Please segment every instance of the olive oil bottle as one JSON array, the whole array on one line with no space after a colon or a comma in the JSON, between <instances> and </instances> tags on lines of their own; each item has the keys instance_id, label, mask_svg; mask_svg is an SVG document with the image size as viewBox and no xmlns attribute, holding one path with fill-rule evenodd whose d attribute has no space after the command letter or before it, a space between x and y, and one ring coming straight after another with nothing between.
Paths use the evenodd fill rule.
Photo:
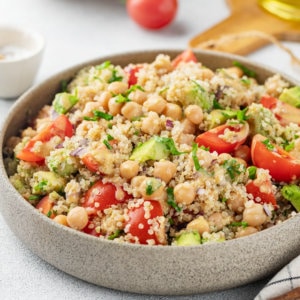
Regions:
<instances>
[{"instance_id":1,"label":"olive oil bottle","mask_svg":"<svg viewBox=\"0 0 300 300\"><path fill-rule=\"evenodd\" d=\"M263 7L266 10L275 15L279 17L287 20L296 21L300 22L300 0L258 0L259 5Z\"/></svg>"}]
</instances>

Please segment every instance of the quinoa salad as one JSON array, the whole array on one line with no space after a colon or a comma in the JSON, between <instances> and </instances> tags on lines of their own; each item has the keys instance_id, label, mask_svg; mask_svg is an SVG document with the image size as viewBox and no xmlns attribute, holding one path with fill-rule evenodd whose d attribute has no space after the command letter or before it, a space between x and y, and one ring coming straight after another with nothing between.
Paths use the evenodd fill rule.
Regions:
<instances>
[{"instance_id":1,"label":"quinoa salad","mask_svg":"<svg viewBox=\"0 0 300 300\"><path fill-rule=\"evenodd\" d=\"M186 50L174 59L165 54L159 54L150 62L120 66L104 60L101 64L83 68L68 82L63 82L61 90L55 96L51 104L44 106L38 114L18 136L10 137L4 149L5 164L11 183L25 200L47 217L60 224L99 238L135 244L185 246L224 241L247 236L281 223L297 214L300 208L300 87L291 85L277 73L262 82L257 82L255 72L236 61L229 67L213 70L202 64L190 50Z\"/></svg>"}]
</instances>

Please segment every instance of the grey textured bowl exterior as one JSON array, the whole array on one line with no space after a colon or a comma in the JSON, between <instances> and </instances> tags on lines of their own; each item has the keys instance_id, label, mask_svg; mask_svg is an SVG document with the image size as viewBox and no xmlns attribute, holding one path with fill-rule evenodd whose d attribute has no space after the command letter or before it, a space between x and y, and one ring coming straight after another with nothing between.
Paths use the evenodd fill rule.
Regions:
<instances>
[{"instance_id":1,"label":"grey textured bowl exterior","mask_svg":"<svg viewBox=\"0 0 300 300\"><path fill-rule=\"evenodd\" d=\"M109 288L137 293L168 295L193 294L219 290L239 286L262 278L278 270L300 253L300 215L279 225L250 236L220 243L214 243L188 247L156 246L148 246L120 243L98 239L55 223L37 211L19 195L10 183L5 170L2 155L0 162L0 185L1 191L0 208L4 218L11 229L21 241L37 255L52 265L65 272L86 281ZM50 103L54 95L58 91L62 80L70 79L76 72L84 66L102 62L108 60L115 64L125 65L130 62L136 63L153 60L158 53L167 53L174 57L182 50L158 50L128 53L106 57L75 66L54 76L25 93L13 106L4 122L0 137L1 150L9 136L17 134L19 129L24 128L29 117L34 116L44 104ZM261 81L276 71L260 66L241 57L213 52L195 52L200 60L205 65L213 69L223 66L232 66L232 62L237 60L257 72Z\"/></svg>"}]
</instances>

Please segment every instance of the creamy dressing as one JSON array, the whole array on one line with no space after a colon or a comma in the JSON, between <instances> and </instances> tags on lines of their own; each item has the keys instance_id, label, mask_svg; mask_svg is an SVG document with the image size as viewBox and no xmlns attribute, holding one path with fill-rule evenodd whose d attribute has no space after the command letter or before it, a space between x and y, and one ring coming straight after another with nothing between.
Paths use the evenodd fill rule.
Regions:
<instances>
[{"instance_id":1,"label":"creamy dressing","mask_svg":"<svg viewBox=\"0 0 300 300\"><path fill-rule=\"evenodd\" d=\"M14 60L18 59L23 58L29 55L30 51L27 49L23 47L14 45L6 45L0 47L0 61L5 61Z\"/></svg>"}]
</instances>

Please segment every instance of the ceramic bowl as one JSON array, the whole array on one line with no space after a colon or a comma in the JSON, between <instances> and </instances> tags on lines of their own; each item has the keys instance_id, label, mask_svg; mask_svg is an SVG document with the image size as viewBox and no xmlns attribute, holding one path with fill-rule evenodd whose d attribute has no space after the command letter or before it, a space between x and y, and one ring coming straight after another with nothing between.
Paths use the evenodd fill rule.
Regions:
<instances>
[{"instance_id":1,"label":"ceramic bowl","mask_svg":"<svg viewBox=\"0 0 300 300\"><path fill-rule=\"evenodd\" d=\"M0 164L0 185L1 191L0 208L4 218L11 229L27 247L40 257L57 268L76 277L101 286L135 293L169 295L192 294L213 291L235 287L263 278L277 271L300 253L300 215L281 224L252 235L220 243L210 243L199 246L178 247L172 246L150 246L120 243L112 241L99 239L57 224L36 210L18 194L9 181L1 157ZM84 66L98 63L108 60L115 64L125 65L130 62L136 63L153 60L158 53L167 53L173 58L182 50L158 50L122 54L105 57L75 66L54 76L25 93L14 105L4 123L0 137L0 147L2 148L7 138L18 133L19 128L24 128L28 116L34 116L43 105L51 102L55 93L59 90L61 81L71 78L75 72ZM221 67L232 66L232 62L237 60L257 72L259 82L276 72L240 57L205 51L196 53L200 61L205 65L213 69ZM283 76L292 83L297 84L287 77Z\"/></svg>"},{"instance_id":2,"label":"ceramic bowl","mask_svg":"<svg viewBox=\"0 0 300 300\"><path fill-rule=\"evenodd\" d=\"M0 97L5 98L16 98L29 88L32 84L35 78L40 65L45 44L44 39L41 34L31 30L12 26L0 26Z\"/></svg>"}]
</instances>

